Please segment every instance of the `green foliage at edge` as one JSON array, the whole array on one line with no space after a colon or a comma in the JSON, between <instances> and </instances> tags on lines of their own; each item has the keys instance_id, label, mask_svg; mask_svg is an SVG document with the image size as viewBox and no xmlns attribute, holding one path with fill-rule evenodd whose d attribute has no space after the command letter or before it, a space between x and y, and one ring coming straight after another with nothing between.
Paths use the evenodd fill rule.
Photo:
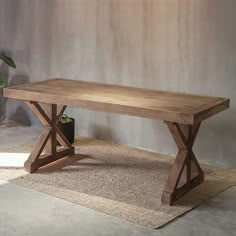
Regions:
<instances>
[{"instance_id":1,"label":"green foliage at edge","mask_svg":"<svg viewBox=\"0 0 236 236\"><path fill-rule=\"evenodd\" d=\"M6 86L6 82L5 77L0 75L0 88L4 88Z\"/></svg>"},{"instance_id":2,"label":"green foliage at edge","mask_svg":"<svg viewBox=\"0 0 236 236\"><path fill-rule=\"evenodd\" d=\"M4 62L9 66L13 68L16 68L16 65L12 58L7 56L4 52L1 52L0 55L0 59Z\"/></svg>"},{"instance_id":3,"label":"green foliage at edge","mask_svg":"<svg viewBox=\"0 0 236 236\"><path fill-rule=\"evenodd\" d=\"M0 59L10 67L15 68L16 68L16 65L12 58L7 56L4 52L0 52ZM6 85L6 79L5 77L0 75L0 88L4 88Z\"/></svg>"}]
</instances>

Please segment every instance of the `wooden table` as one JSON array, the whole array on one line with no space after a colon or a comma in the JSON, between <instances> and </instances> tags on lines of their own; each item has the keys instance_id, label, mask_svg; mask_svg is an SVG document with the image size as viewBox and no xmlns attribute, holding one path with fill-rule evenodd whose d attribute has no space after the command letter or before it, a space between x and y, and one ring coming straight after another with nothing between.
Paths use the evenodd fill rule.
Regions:
<instances>
[{"instance_id":1,"label":"wooden table","mask_svg":"<svg viewBox=\"0 0 236 236\"><path fill-rule=\"evenodd\" d=\"M229 99L170 92L152 90L89 82L60 79L53 79L44 81L12 87L4 88L4 96L6 97L24 100L33 111L45 127L37 140L29 157L24 166L26 170L31 173L36 171L39 168L66 156L74 155L74 148L68 141L58 127L58 123L67 106L77 107L95 110L163 120L168 127L179 150L167 180L165 188L162 195L162 202L172 204L175 200L195 187L204 181L204 174L192 150L201 122L206 119L228 108L229 108ZM62 145L62 149L57 149L57 141ZM43 102L44 106L39 105Z\"/></svg>"}]
</instances>

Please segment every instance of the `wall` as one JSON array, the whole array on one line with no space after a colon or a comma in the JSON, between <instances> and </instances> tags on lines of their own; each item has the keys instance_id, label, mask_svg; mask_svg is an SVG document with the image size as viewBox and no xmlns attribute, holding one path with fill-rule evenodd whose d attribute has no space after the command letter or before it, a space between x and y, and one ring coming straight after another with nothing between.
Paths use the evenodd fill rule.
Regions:
<instances>
[{"instance_id":1,"label":"wall","mask_svg":"<svg viewBox=\"0 0 236 236\"><path fill-rule=\"evenodd\" d=\"M73 79L108 83L173 91L225 97L231 98L231 109L212 118L203 123L195 147L196 154L201 161L232 168L236 168L236 95L235 91L236 87L236 0L98 0L20 0L0 0L0 47L11 51L18 67L16 71L9 70L9 85L42 80L51 77L61 77ZM108 139L118 143L123 143L138 147L168 154L176 154L176 149L168 130L161 121L110 114L71 108L67 112L77 119L76 129L79 134L99 138ZM7 100L6 107L6 118L14 119L34 125L38 123L32 113L19 101Z\"/></svg>"}]
</instances>

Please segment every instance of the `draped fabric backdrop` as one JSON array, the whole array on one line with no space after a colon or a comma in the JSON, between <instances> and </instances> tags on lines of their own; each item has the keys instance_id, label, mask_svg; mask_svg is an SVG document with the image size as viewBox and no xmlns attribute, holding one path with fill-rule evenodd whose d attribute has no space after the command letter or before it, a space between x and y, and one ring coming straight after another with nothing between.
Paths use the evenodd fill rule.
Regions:
<instances>
[{"instance_id":1,"label":"draped fabric backdrop","mask_svg":"<svg viewBox=\"0 0 236 236\"><path fill-rule=\"evenodd\" d=\"M58 0L0 0L0 49L8 49L17 63L17 70L9 70L0 64L0 72L8 75L9 85L13 85L42 80L53 77L58 77L164 90L226 97L231 98L231 109L214 117L203 123L195 147L196 153L201 161L232 168L236 168L236 29L236 0L230 0ZM176 148L164 124L158 120L154 120L69 108L67 113L76 119L76 132L82 135L111 140L118 143L122 143L167 154L176 154ZM1 105L4 109L6 118L16 120L23 123L34 125L39 123L35 117L23 103L15 100L5 100L1 98Z\"/></svg>"}]
</instances>

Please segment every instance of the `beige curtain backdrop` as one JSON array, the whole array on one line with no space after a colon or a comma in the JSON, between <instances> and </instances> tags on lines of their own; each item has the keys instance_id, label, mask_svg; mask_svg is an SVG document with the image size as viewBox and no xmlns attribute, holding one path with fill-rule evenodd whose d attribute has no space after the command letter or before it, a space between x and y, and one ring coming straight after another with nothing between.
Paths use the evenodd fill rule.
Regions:
<instances>
[{"instance_id":1,"label":"beige curtain backdrop","mask_svg":"<svg viewBox=\"0 0 236 236\"><path fill-rule=\"evenodd\" d=\"M236 0L49 0L0 0L0 48L10 50L17 63L17 70L9 72L9 85L42 80L52 77L61 77L73 79L108 83L172 91L227 97L232 99L231 104L231 110L218 115L203 123L195 147L196 153L201 161L226 167L236 167L236 71ZM176 148L164 124L161 121L74 109L68 109L68 114L73 116L76 120L76 132L82 135L105 139L167 154L176 154ZM24 123L27 119L33 125L39 123L23 103L7 99L6 108L6 118L15 119ZM0 65L0 72L7 69Z\"/></svg>"}]
</instances>

